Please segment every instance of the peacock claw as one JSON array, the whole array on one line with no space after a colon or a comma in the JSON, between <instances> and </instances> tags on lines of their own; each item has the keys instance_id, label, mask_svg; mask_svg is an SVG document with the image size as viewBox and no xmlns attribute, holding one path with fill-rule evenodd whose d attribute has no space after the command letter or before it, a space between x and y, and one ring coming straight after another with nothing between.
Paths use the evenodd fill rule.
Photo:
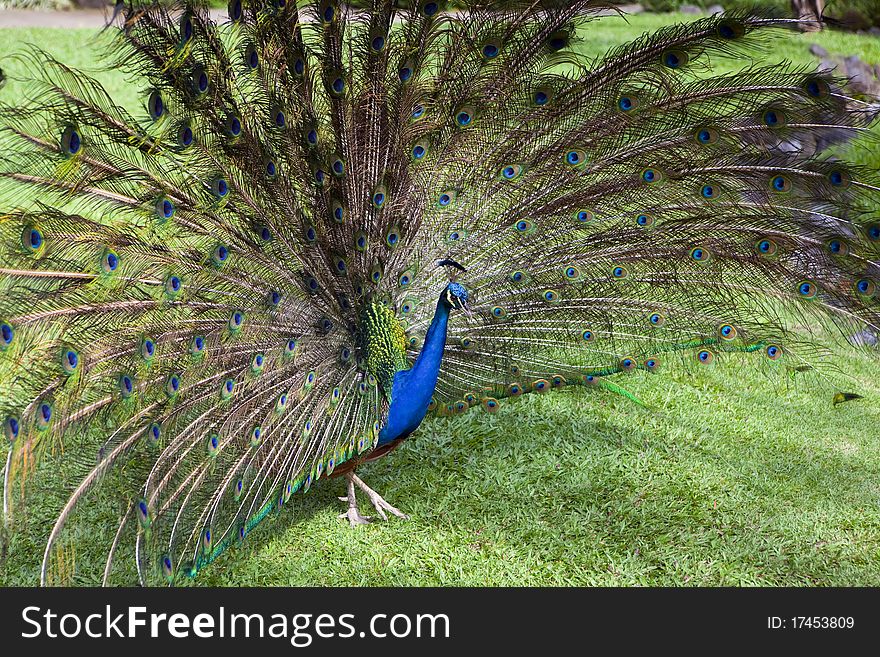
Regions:
<instances>
[{"instance_id":1,"label":"peacock claw","mask_svg":"<svg viewBox=\"0 0 880 657\"><path fill-rule=\"evenodd\" d=\"M359 487L362 491L366 493L377 512L383 520L388 520L385 510L396 516L403 519L410 519L407 515L402 512L388 503L376 492L370 488L358 477L353 473L349 473L350 480Z\"/></svg>"},{"instance_id":2,"label":"peacock claw","mask_svg":"<svg viewBox=\"0 0 880 657\"><path fill-rule=\"evenodd\" d=\"M386 511L403 519L408 519L407 515L386 502L380 495L371 489L358 477L353 473L348 473L346 477L348 481L348 496L338 498L342 501L348 502L349 508L347 512L340 514L338 518L348 518L351 527L367 524L372 521L372 517L362 516L359 511L357 504L355 485L365 492L379 515L383 520L387 520Z\"/></svg>"}]
</instances>

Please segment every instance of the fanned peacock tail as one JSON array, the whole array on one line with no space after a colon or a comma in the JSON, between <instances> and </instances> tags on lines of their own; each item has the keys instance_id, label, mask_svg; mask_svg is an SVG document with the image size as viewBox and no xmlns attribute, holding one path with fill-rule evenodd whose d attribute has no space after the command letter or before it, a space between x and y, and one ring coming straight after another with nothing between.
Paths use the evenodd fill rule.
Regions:
<instances>
[{"instance_id":1,"label":"fanned peacock tail","mask_svg":"<svg viewBox=\"0 0 880 657\"><path fill-rule=\"evenodd\" d=\"M404 405L401 378L422 351L431 322L458 304L445 290L461 290L471 314L452 313L431 408L445 415L481 405L490 413L508 398L575 384L595 385L627 394L613 376L638 369L654 372L734 354L795 372L823 365L810 334L824 326L880 328L880 222L875 174L824 156L808 144L852 139L872 121L868 104L849 98L833 75L783 65L706 77L712 55L744 56L792 20L734 12L660 30L589 62L571 46L606 5L585 0L477 2L458 14L424 0L407 9L379 0L363 11L335 2L233 2L227 23L215 25L201 5L127 6L109 60L143 90L144 107L136 116L117 106L97 82L35 49L20 57L28 66L27 101L2 108L0 186L7 208L0 218L0 415L10 447L4 474L4 522L10 528L28 496L28 477L42 455L59 456L80 482L65 495L45 546L44 583L89 576L112 582L119 546L133 544L140 582L155 583L195 574L315 480L357 465L379 445L393 399ZM124 491L117 523L106 531L105 562L70 565L89 507L107 500L107 491Z\"/></svg>"}]
</instances>

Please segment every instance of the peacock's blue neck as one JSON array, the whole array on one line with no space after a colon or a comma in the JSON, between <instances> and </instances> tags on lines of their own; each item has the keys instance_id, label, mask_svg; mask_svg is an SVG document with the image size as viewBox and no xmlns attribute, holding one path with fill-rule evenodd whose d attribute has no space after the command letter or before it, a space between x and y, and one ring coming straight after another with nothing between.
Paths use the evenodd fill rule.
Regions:
<instances>
[{"instance_id":1,"label":"peacock's blue neck","mask_svg":"<svg viewBox=\"0 0 880 657\"><path fill-rule=\"evenodd\" d=\"M411 369L398 371L395 375L393 381L391 402L386 423L379 433L378 445L383 445L399 438L404 438L413 432L420 424L426 415L436 386L446 342L450 306L442 296L438 302L434 317L426 335L423 347Z\"/></svg>"}]
</instances>

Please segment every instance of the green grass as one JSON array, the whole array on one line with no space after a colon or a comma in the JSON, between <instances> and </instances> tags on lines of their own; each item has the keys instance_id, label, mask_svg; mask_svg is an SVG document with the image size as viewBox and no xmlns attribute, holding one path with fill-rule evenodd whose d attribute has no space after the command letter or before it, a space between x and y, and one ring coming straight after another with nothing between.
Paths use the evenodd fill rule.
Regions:
<instances>
[{"instance_id":1,"label":"green grass","mask_svg":"<svg viewBox=\"0 0 880 657\"><path fill-rule=\"evenodd\" d=\"M366 481L413 517L409 522L393 519L352 530L336 517L344 508L335 498L344 492L340 480L322 481L307 494L294 497L281 516L266 520L243 547L229 551L194 582L206 585L880 585L880 380L877 355L838 347L833 352L838 367L852 377L845 389L861 393L866 399L832 407L831 389L810 378L797 382L720 358L712 367L653 375L636 373L621 382L653 407L648 411L609 393L581 390L535 396L504 405L495 417L477 411L459 418L430 420L399 451L361 472ZM769 61L815 62L805 48L814 41L841 55L856 54L873 63L880 62L880 39L825 32L814 36L785 35L763 51ZM1 36L9 53L32 41L74 66L95 66L90 32L43 30L3 30ZM54 501L32 511L34 533L14 537L0 583L29 585L37 581L42 539ZM588 30L583 48L593 54L683 16L641 15L625 21L609 17ZM99 75L113 97L129 108L139 104L138 89L113 72ZM85 539L76 558L89 559L89 543ZM1 92L6 99L16 91L12 84ZM97 522L111 523L113 513Z\"/></svg>"}]
</instances>

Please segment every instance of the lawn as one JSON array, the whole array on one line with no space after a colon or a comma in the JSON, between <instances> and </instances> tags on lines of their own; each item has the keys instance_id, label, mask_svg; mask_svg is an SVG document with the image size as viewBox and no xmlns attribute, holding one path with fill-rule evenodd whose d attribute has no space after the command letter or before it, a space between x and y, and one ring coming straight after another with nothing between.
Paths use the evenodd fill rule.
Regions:
<instances>
[{"instance_id":1,"label":"lawn","mask_svg":"<svg viewBox=\"0 0 880 657\"><path fill-rule=\"evenodd\" d=\"M865 398L833 407L833 387L814 379L796 380L720 359L711 367L653 375L639 372L622 382L651 406L646 410L606 391L573 390L506 403L495 416L476 412L458 418L426 420L419 432L393 455L363 470L361 477L412 518L407 522L395 518L353 530L340 520L342 481L324 481L286 506L282 515L268 518L243 546L228 552L193 583L209 585L880 585L880 353L832 346L836 364L852 379L841 385ZM816 62L806 48L813 41L840 55L857 54L870 63L880 63L880 38L834 33L803 36L789 32L755 55L807 64ZM98 47L89 31L0 30L6 54L32 41L72 66L94 68ZM48 516L33 509L30 534L14 536L0 578L4 584L36 584ZM628 19L606 18L586 31L581 49L595 53L685 16L639 15ZM122 106L137 107L140 90L113 71L96 75ZM855 157L866 164L879 156L860 149ZM77 559L89 559L87 540L78 551ZM16 94L12 83L1 92L6 100ZM15 61L0 64L14 75Z\"/></svg>"}]
</instances>

